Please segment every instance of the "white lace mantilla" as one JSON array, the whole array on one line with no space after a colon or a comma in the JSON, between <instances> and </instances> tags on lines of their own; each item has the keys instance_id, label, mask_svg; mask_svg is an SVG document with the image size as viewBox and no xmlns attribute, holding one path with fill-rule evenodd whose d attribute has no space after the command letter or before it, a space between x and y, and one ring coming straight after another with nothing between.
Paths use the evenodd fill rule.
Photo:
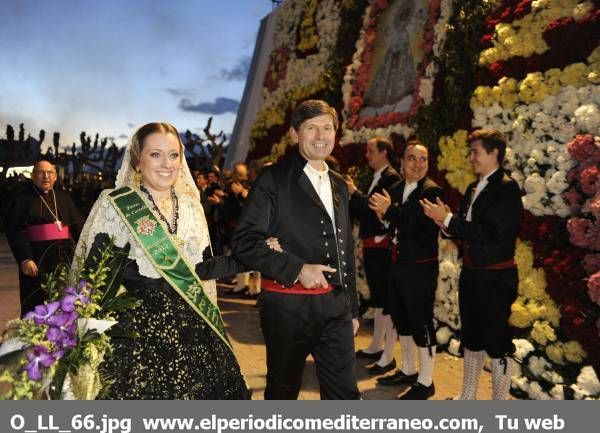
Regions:
<instances>
[{"instance_id":1,"label":"white lace mantilla","mask_svg":"<svg viewBox=\"0 0 600 433\"><path fill-rule=\"evenodd\" d=\"M129 242L131 246L129 257L137 263L141 276L155 279L162 278L132 235L125 223L109 201L108 194L113 190L104 190L94 205L84 226L77 246L76 257L86 257L97 233L104 233L114 239L115 246L122 247ZM198 199L187 194L177 194L179 210L177 237L184 241L183 253L190 264L194 266L203 261L203 252L211 244L207 225L203 209ZM214 280L202 281L202 285L209 298L216 304L216 285ZM153 208L143 193L139 193L151 210ZM157 216L157 220L163 225L163 230L168 231L161 219Z\"/></svg>"}]
</instances>

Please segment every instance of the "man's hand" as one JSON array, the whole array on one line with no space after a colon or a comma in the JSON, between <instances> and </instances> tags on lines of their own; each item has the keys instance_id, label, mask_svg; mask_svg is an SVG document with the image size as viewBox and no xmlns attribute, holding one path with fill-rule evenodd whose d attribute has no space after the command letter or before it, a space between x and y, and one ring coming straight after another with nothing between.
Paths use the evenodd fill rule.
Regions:
<instances>
[{"instance_id":1,"label":"man's hand","mask_svg":"<svg viewBox=\"0 0 600 433\"><path fill-rule=\"evenodd\" d=\"M356 336L360 325L359 322L358 318L353 318L352 320L353 328L353 332L354 336Z\"/></svg>"},{"instance_id":2,"label":"man's hand","mask_svg":"<svg viewBox=\"0 0 600 433\"><path fill-rule=\"evenodd\" d=\"M231 185L231 189L233 193L237 196L241 195L244 198L246 198L248 194L248 191L241 183L237 182L232 182Z\"/></svg>"},{"instance_id":3,"label":"man's hand","mask_svg":"<svg viewBox=\"0 0 600 433\"><path fill-rule=\"evenodd\" d=\"M355 191L356 193L357 188L354 183L351 177L349 176L345 176L344 180L345 180L350 195L354 194Z\"/></svg>"},{"instance_id":4,"label":"man's hand","mask_svg":"<svg viewBox=\"0 0 600 433\"><path fill-rule=\"evenodd\" d=\"M207 198L207 201L211 204L215 205L219 205L220 201L220 199L215 193Z\"/></svg>"},{"instance_id":5,"label":"man's hand","mask_svg":"<svg viewBox=\"0 0 600 433\"><path fill-rule=\"evenodd\" d=\"M30 259L21 263L20 266L21 272L26 275L31 277L35 277L38 273L38 268L36 264L33 260Z\"/></svg>"},{"instance_id":6,"label":"man's hand","mask_svg":"<svg viewBox=\"0 0 600 433\"><path fill-rule=\"evenodd\" d=\"M380 221L389 208L391 204L391 198L388 192L384 189L382 189L383 194L375 193L369 198L369 208L373 210L376 214Z\"/></svg>"},{"instance_id":7,"label":"man's hand","mask_svg":"<svg viewBox=\"0 0 600 433\"><path fill-rule=\"evenodd\" d=\"M316 264L304 264L297 278L304 288L311 289L326 288L329 284L323 273L324 272L336 272L336 269L330 267L326 265Z\"/></svg>"},{"instance_id":8,"label":"man's hand","mask_svg":"<svg viewBox=\"0 0 600 433\"><path fill-rule=\"evenodd\" d=\"M427 199L423 199L419 201L424 211L425 215L432 219L438 226L443 227L443 223L447 215L451 213L449 207L441 201L440 197L436 197L436 203L432 203Z\"/></svg>"},{"instance_id":9,"label":"man's hand","mask_svg":"<svg viewBox=\"0 0 600 433\"><path fill-rule=\"evenodd\" d=\"M265 241L267 245L269 248L278 252L283 252L283 250L278 240L278 238L272 237L270 237Z\"/></svg>"}]
</instances>

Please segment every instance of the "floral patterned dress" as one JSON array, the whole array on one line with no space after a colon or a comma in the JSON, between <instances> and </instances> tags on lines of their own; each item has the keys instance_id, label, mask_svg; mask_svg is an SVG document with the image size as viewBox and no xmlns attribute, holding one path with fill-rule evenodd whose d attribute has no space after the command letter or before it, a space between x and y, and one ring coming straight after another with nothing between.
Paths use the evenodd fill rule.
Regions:
<instances>
[{"instance_id":1,"label":"floral patterned dress","mask_svg":"<svg viewBox=\"0 0 600 433\"><path fill-rule=\"evenodd\" d=\"M135 338L111 338L112 352L100 366L101 374L107 381L112 382L108 398L113 399L249 399L251 394L246 385L238 363L232 351L165 280L142 276L135 261L131 261L127 266L122 277L122 284L130 294L139 300L140 306L120 313L117 326L126 331L132 331L140 335ZM209 258L196 266L197 273L203 278L210 279L233 273L238 269L237 263L228 257ZM95 238L92 253L110 240L107 234L99 233Z\"/></svg>"}]
</instances>

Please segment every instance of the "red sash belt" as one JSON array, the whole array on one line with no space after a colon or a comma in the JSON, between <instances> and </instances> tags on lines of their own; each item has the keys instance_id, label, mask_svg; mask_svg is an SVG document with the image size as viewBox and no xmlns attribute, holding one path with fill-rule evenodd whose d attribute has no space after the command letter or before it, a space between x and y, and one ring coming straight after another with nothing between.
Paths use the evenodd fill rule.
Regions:
<instances>
[{"instance_id":1,"label":"red sash belt","mask_svg":"<svg viewBox=\"0 0 600 433\"><path fill-rule=\"evenodd\" d=\"M389 246L389 237L385 236L381 241L377 242L375 238L376 237L373 237L362 239L363 248L367 249L372 248L378 248L387 249Z\"/></svg>"},{"instance_id":2,"label":"red sash belt","mask_svg":"<svg viewBox=\"0 0 600 433\"><path fill-rule=\"evenodd\" d=\"M290 294L316 295L320 294L324 294L329 292L333 290L333 286L330 284L325 288L308 289L303 287L299 282L290 287L286 287L278 283L273 280L263 278L261 282L261 286L263 290L274 292Z\"/></svg>"},{"instance_id":3,"label":"red sash belt","mask_svg":"<svg viewBox=\"0 0 600 433\"><path fill-rule=\"evenodd\" d=\"M477 266L473 265L470 254L465 249L463 259L463 267L470 269L477 270L496 270L511 269L516 267L516 264L514 258L509 259L504 261L484 266Z\"/></svg>"},{"instance_id":4,"label":"red sash belt","mask_svg":"<svg viewBox=\"0 0 600 433\"><path fill-rule=\"evenodd\" d=\"M27 236L30 241L40 241L61 240L70 239L70 233L69 226L63 226L62 230L58 230L57 224L53 223L43 224L27 226L25 230L26 230Z\"/></svg>"}]
</instances>

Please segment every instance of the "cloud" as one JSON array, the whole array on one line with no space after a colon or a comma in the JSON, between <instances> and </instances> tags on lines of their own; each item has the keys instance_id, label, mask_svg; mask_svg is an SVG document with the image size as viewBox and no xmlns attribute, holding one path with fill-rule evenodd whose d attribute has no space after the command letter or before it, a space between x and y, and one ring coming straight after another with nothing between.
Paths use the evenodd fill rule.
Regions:
<instances>
[{"instance_id":1,"label":"cloud","mask_svg":"<svg viewBox=\"0 0 600 433\"><path fill-rule=\"evenodd\" d=\"M248 74L250 68L251 60L250 56L246 56L238 61L237 65L230 69L221 69L219 78L228 81L241 81L245 80Z\"/></svg>"},{"instance_id":2,"label":"cloud","mask_svg":"<svg viewBox=\"0 0 600 433\"><path fill-rule=\"evenodd\" d=\"M132 128L136 126L137 125L133 123L129 123L127 124L129 128Z\"/></svg>"},{"instance_id":3,"label":"cloud","mask_svg":"<svg viewBox=\"0 0 600 433\"><path fill-rule=\"evenodd\" d=\"M123 139L127 139L128 137L128 135L124 134L120 134L118 138Z\"/></svg>"},{"instance_id":4,"label":"cloud","mask_svg":"<svg viewBox=\"0 0 600 433\"><path fill-rule=\"evenodd\" d=\"M190 88L166 88L165 91L170 94L174 96L180 97L184 97L188 98L193 96L198 92L194 89Z\"/></svg>"},{"instance_id":5,"label":"cloud","mask_svg":"<svg viewBox=\"0 0 600 433\"><path fill-rule=\"evenodd\" d=\"M217 97L214 102L201 102L195 105L188 99L182 99L178 107L184 111L218 115L226 113L237 113L239 105L239 101L233 99L222 97Z\"/></svg>"}]
</instances>

